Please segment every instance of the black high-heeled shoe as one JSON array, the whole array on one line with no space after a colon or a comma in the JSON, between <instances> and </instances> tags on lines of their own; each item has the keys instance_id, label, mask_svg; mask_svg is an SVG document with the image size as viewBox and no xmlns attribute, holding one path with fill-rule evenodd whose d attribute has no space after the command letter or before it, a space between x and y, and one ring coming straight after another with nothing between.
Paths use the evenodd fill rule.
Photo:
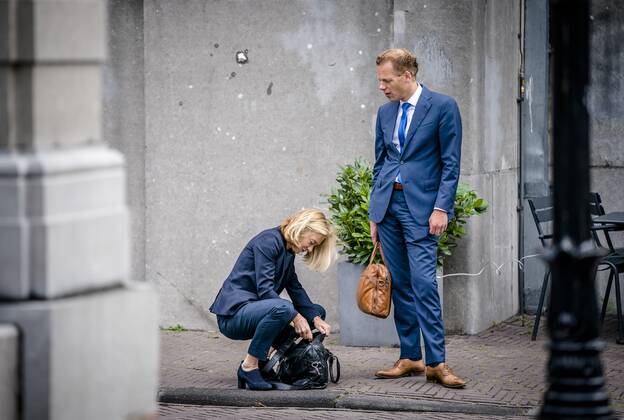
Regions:
<instances>
[{"instance_id":1,"label":"black high-heeled shoe","mask_svg":"<svg viewBox=\"0 0 624 420\"><path fill-rule=\"evenodd\" d=\"M242 369L242 362L238 369L237 375L238 379L238 388L243 389L247 388L251 390L270 390L274 387L262 377L259 369L255 369L247 372Z\"/></svg>"}]
</instances>

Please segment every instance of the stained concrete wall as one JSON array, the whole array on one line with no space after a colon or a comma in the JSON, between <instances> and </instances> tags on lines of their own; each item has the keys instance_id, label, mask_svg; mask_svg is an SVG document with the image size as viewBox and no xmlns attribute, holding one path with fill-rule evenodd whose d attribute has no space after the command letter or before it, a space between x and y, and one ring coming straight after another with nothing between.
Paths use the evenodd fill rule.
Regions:
<instances>
[{"instance_id":1,"label":"stained concrete wall","mask_svg":"<svg viewBox=\"0 0 624 420\"><path fill-rule=\"evenodd\" d=\"M624 180L624 122L621 117L624 113L624 26L624 4L615 0L598 0L592 2L591 15L591 81L588 104L591 120L591 190L600 192L606 212L624 210L624 194L622 188ZM604 273L599 276L598 289L599 302L602 303L607 277ZM624 247L624 232L612 233L616 246ZM615 304L614 293L612 288L609 310L615 312Z\"/></svg>"},{"instance_id":2,"label":"stained concrete wall","mask_svg":"<svg viewBox=\"0 0 624 420\"><path fill-rule=\"evenodd\" d=\"M109 0L108 5L108 17L109 21L108 42L109 59L102 68L103 76L103 109L105 117L103 123L103 138L106 143L122 152L126 159L127 181L127 201L130 209L132 267L130 275L131 279L140 281L145 280L145 115L144 82L143 0Z\"/></svg>"},{"instance_id":3,"label":"stained concrete wall","mask_svg":"<svg viewBox=\"0 0 624 420\"><path fill-rule=\"evenodd\" d=\"M463 116L465 134L463 148L461 180L469 185L490 202L488 212L477 218L472 218L467 225L468 235L461 240L453 256L446 262L444 274L469 273L474 275L444 278L445 322L447 330L475 333L518 312L518 294L517 269L514 261L517 257L517 183L518 159L517 78L520 62L518 38L520 6L516 1L462 3L450 2L447 9L463 7L448 18L446 26L437 30L458 33L446 46L449 50L446 54L456 70L453 76L457 85L463 87L463 94L458 95Z\"/></svg>"},{"instance_id":4,"label":"stained concrete wall","mask_svg":"<svg viewBox=\"0 0 624 420\"><path fill-rule=\"evenodd\" d=\"M548 267L544 261L535 255L543 253L543 247L539 238L527 199L549 195L550 174L549 165L550 158L549 135L549 55L548 51L549 17L548 3L540 0L525 0L525 25L523 33L524 51L524 65L525 93L521 106L522 110L521 119L521 155L520 184L522 198L520 220L522 234L519 245L523 262L523 270L519 272L523 289L523 305L525 311L533 313L536 309L543 279Z\"/></svg>"},{"instance_id":5,"label":"stained concrete wall","mask_svg":"<svg viewBox=\"0 0 624 420\"><path fill-rule=\"evenodd\" d=\"M624 79L622 72L624 63L624 3L614 0L597 0L591 2L590 28L591 32L590 63L591 80L588 92L588 106L591 124L590 138L591 146L591 159L590 163L591 191L600 192L606 212L621 211L624 207L624 197L621 186L624 179L624 123L620 117L624 111ZM547 122L540 116L547 111L542 108L548 106L548 91L543 89L538 79L545 77L539 72L547 72L548 61L533 75L527 67L527 104L539 104L525 114L525 154L539 160L534 166L533 174L526 172L524 178L528 196L546 195L551 181L552 161L549 157L550 135ZM525 265L524 278L525 307L528 312L535 312L546 264L538 259L529 259ZM537 239L537 233L528 206L525 201L525 255L541 252L542 248ZM535 54L544 54L543 60L547 60L548 34L547 28L540 39L534 39L535 45L527 44L526 58L528 67L531 60L536 61ZM606 283L606 273L599 273L597 289L600 304ZM541 145L528 139L530 128L541 135ZM617 246L624 246L624 233L611 233ZM536 189L538 179L544 179L544 185ZM616 310L613 298L609 310ZM527 10L527 19L531 18L531 12ZM527 31L533 29L527 21ZM526 4L537 4L541 2L530 1ZM545 19L539 16L535 19Z\"/></svg>"},{"instance_id":6,"label":"stained concrete wall","mask_svg":"<svg viewBox=\"0 0 624 420\"><path fill-rule=\"evenodd\" d=\"M518 2L452 1L267 1L260 6L246 1L188 1L172 2L148 0L127 5L112 1L111 26L120 33L110 37L113 76L133 79L109 83L104 89L125 88L137 97L115 102L107 109L128 116L121 128L134 142L114 145L127 152L130 171L137 170L129 190L134 221L145 211L144 225L134 222L134 247L145 254L144 266L134 268L133 273L145 272L145 279L158 285L161 302L161 325L182 324L188 328L217 328L207 309L246 241L261 229L277 225L288 214L302 207L325 207L320 196L331 189L338 167L360 156L372 160L376 108L386 101L377 90L374 58L379 52L394 45L414 49L421 63L420 80L429 87L457 98L464 121L462 179L493 203L487 215L470 224L471 233L445 272L478 270L490 261L510 261L516 251L516 98ZM445 278L445 308L451 328L472 332L517 312L516 273L510 267L497 275L491 268L477 278ZM298 266L301 280L313 299L326 307L329 321L338 326L336 267L321 276ZM248 64L236 64L235 53L247 49ZM139 40L140 25L135 21L143 17L143 40ZM144 128L134 123L144 117ZM144 154L139 153L144 135ZM141 44L144 61L140 63Z\"/></svg>"},{"instance_id":7,"label":"stained concrete wall","mask_svg":"<svg viewBox=\"0 0 624 420\"><path fill-rule=\"evenodd\" d=\"M374 117L384 98L376 92L374 55L389 46L392 25L391 2L366 0L347 2L323 1L268 1L253 7L248 1L145 1L146 200L146 278L159 286L163 325L181 323L188 327L216 328L208 308L246 242L260 230L278 225L285 216L303 207L323 207L321 194L329 192L339 165L351 162L358 156L372 158ZM310 297L328 310L328 320L337 323L337 298L336 267L321 276L299 266L297 272ZM234 59L238 50L248 50L249 62L240 66Z\"/></svg>"},{"instance_id":8,"label":"stained concrete wall","mask_svg":"<svg viewBox=\"0 0 624 420\"><path fill-rule=\"evenodd\" d=\"M606 211L624 210L624 195L621 190L624 179L624 121L621 117L624 113L624 33L624 4L615 0L592 1L591 34L591 85L589 93L589 107L591 118L591 133L592 139L591 162L592 189L601 193Z\"/></svg>"},{"instance_id":9,"label":"stained concrete wall","mask_svg":"<svg viewBox=\"0 0 624 420\"><path fill-rule=\"evenodd\" d=\"M14 325L8 324L0 324L0 355L3 355L0 359L0 418L7 420L18 420L18 415L19 377L18 373L19 361L19 334L17 329Z\"/></svg>"}]
</instances>

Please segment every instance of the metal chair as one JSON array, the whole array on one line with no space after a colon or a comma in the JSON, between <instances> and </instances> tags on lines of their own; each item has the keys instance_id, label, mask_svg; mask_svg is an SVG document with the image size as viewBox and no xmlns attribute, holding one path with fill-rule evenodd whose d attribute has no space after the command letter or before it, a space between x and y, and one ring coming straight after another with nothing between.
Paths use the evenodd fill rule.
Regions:
<instances>
[{"instance_id":1,"label":"metal chair","mask_svg":"<svg viewBox=\"0 0 624 420\"><path fill-rule=\"evenodd\" d=\"M539 239L544 249L549 245L548 241L553 237L552 233L546 233L553 228L547 224L552 222L554 218L553 200L551 196L546 197L541 197L528 199L528 201L537 230ZM531 341L535 341L538 331L549 280L551 273L550 267L545 274L543 279L537 311L531 337Z\"/></svg>"},{"instance_id":2,"label":"metal chair","mask_svg":"<svg viewBox=\"0 0 624 420\"><path fill-rule=\"evenodd\" d=\"M622 321L621 295L618 275L624 271L624 249L615 249L608 232L613 230L613 226L603 225L591 225L591 233L596 246L606 249L608 254L600 260L598 264L606 266L598 271L611 270L603 302L600 319L604 321L611 288L615 278L615 286L618 328L618 343L624 342L623 337L624 325ZM527 199L536 225L538 236L544 249L549 245L548 241L554 238L551 232L554 215L553 199L549 196ZM532 341L536 340L551 273L550 267L543 279L537 311L531 337ZM599 193L589 193L588 199L589 203L590 217L597 217L605 214ZM599 232L603 232L606 248L602 243L599 236Z\"/></svg>"},{"instance_id":3,"label":"metal chair","mask_svg":"<svg viewBox=\"0 0 624 420\"><path fill-rule=\"evenodd\" d=\"M615 248L609 233L616 230L614 226L601 224L594 224L591 229L596 245L604 249L608 254L601 259L599 264L607 266L599 271L610 270L600 315L600 322L604 322L612 285L615 283L615 291L617 319L617 326L618 336L616 340L617 344L624 344L624 322L622 318L622 308L620 284L620 275L624 270L624 248ZM603 207L601 198L598 193L590 193L590 216L595 217L605 215L606 213ZM606 246L601 243L599 232L602 232Z\"/></svg>"}]
</instances>

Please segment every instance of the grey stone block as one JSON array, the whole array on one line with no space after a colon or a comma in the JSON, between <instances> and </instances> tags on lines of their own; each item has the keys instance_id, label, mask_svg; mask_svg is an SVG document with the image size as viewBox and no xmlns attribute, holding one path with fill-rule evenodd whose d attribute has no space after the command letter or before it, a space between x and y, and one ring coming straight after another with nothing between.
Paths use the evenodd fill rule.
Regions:
<instances>
[{"instance_id":1,"label":"grey stone block","mask_svg":"<svg viewBox=\"0 0 624 420\"><path fill-rule=\"evenodd\" d=\"M21 298L28 298L30 289L29 279L30 275L29 256L28 224L24 219L17 218L10 220L4 219L0 219L0 298L16 299Z\"/></svg>"},{"instance_id":2,"label":"grey stone block","mask_svg":"<svg viewBox=\"0 0 624 420\"><path fill-rule=\"evenodd\" d=\"M445 279L445 325L448 330L471 334L478 333L494 323L504 320L518 312L517 257L517 217L515 207L515 194L509 194L517 186L517 177L515 169L498 173L462 176L462 181L468 184L491 204L485 214L470 218L466 226L467 235L459 241L451 256L445 260L445 274L470 273ZM536 264L533 260L528 264Z\"/></svg>"},{"instance_id":3,"label":"grey stone block","mask_svg":"<svg viewBox=\"0 0 624 420\"><path fill-rule=\"evenodd\" d=\"M57 218L51 217L34 221L31 225L31 292L35 297L46 298L56 297L122 283L128 278L128 219L127 210L122 207L115 209L105 209L105 214L90 214L70 213Z\"/></svg>"},{"instance_id":4,"label":"grey stone block","mask_svg":"<svg viewBox=\"0 0 624 420\"><path fill-rule=\"evenodd\" d=\"M69 0L51 1L17 1L14 9L15 15L8 18L13 22L17 22L15 26L17 53L10 57L6 54L0 56L0 61L7 60L20 62L52 62L56 63L66 61L103 61L106 56L106 2L99 1ZM0 13L3 8L0 3ZM0 34L0 41L4 38ZM0 47L0 53L4 51Z\"/></svg>"},{"instance_id":5,"label":"grey stone block","mask_svg":"<svg viewBox=\"0 0 624 420\"><path fill-rule=\"evenodd\" d=\"M0 192L4 203L0 207L0 297L11 299L24 299L30 296L49 298L120 284L128 278L129 257L128 247L128 216L125 204L125 180L122 157L118 152L102 147L17 155L11 154L0 155Z\"/></svg>"},{"instance_id":6,"label":"grey stone block","mask_svg":"<svg viewBox=\"0 0 624 420\"><path fill-rule=\"evenodd\" d=\"M3 197L0 201L0 220L3 218L10 217L19 213L23 207L23 201L20 200L21 194L21 189L19 183L15 182L15 178L4 178L0 176L0 197ZM5 160L8 155L2 156L0 154L0 161Z\"/></svg>"},{"instance_id":7,"label":"grey stone block","mask_svg":"<svg viewBox=\"0 0 624 420\"><path fill-rule=\"evenodd\" d=\"M24 66L15 69L15 121L9 120L9 126L14 125L17 140L23 148L42 150L61 147L69 147L93 143L101 140L101 70L99 65L39 65L34 67Z\"/></svg>"},{"instance_id":8,"label":"grey stone block","mask_svg":"<svg viewBox=\"0 0 624 420\"><path fill-rule=\"evenodd\" d=\"M18 372L19 362L19 335L16 327L8 324L0 324L0 419L7 420L18 420L18 404L19 382Z\"/></svg>"},{"instance_id":9,"label":"grey stone block","mask_svg":"<svg viewBox=\"0 0 624 420\"><path fill-rule=\"evenodd\" d=\"M9 59L9 55L11 39L12 27L14 20L10 13L9 0L0 0L0 62L5 61Z\"/></svg>"},{"instance_id":10,"label":"grey stone block","mask_svg":"<svg viewBox=\"0 0 624 420\"><path fill-rule=\"evenodd\" d=\"M158 352L159 346L156 296L148 285L133 283L128 287L63 299L0 304L0 322L15 323L22 333L22 394L21 399L23 420L119 420L157 412L155 401L158 382Z\"/></svg>"},{"instance_id":11,"label":"grey stone block","mask_svg":"<svg viewBox=\"0 0 624 420\"><path fill-rule=\"evenodd\" d=\"M0 65L0 150L9 150L11 141L10 137L11 131L9 128L10 120L9 122L10 115L9 111L10 103L9 95L10 89L9 83L12 83L10 77L11 67Z\"/></svg>"}]
</instances>

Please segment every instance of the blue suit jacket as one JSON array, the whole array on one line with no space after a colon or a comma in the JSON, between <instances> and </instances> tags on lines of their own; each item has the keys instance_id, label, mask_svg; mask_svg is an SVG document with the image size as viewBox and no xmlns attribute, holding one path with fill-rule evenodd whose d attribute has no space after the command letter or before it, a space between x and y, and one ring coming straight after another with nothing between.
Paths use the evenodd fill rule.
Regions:
<instances>
[{"instance_id":1,"label":"blue suit jacket","mask_svg":"<svg viewBox=\"0 0 624 420\"><path fill-rule=\"evenodd\" d=\"M296 310L303 316L310 321L319 314L300 283L294 269L294 252L287 250L285 238L281 234L280 228L276 227L262 232L255 236L245 247L236 262L231 272L224 282L222 287L209 310L215 314L228 316L234 314L244 303L265 299L279 298L279 294L285 289L289 295Z\"/></svg>"},{"instance_id":2,"label":"blue suit jacket","mask_svg":"<svg viewBox=\"0 0 624 420\"><path fill-rule=\"evenodd\" d=\"M373 170L373 185L370 198L369 219L375 222L381 222L385 215L393 190L393 184L399 171L402 178L405 198L410 212L417 224L422 226L424 235L428 232L428 220L435 207L446 210L450 220L453 216L454 202L460 171L461 143L462 135L461 118L457 104L452 98L432 91L423 86L421 95L416 105L401 154L398 152L392 141L399 105L398 101L386 103L379 108L377 117L375 147L375 162Z\"/></svg>"}]
</instances>

